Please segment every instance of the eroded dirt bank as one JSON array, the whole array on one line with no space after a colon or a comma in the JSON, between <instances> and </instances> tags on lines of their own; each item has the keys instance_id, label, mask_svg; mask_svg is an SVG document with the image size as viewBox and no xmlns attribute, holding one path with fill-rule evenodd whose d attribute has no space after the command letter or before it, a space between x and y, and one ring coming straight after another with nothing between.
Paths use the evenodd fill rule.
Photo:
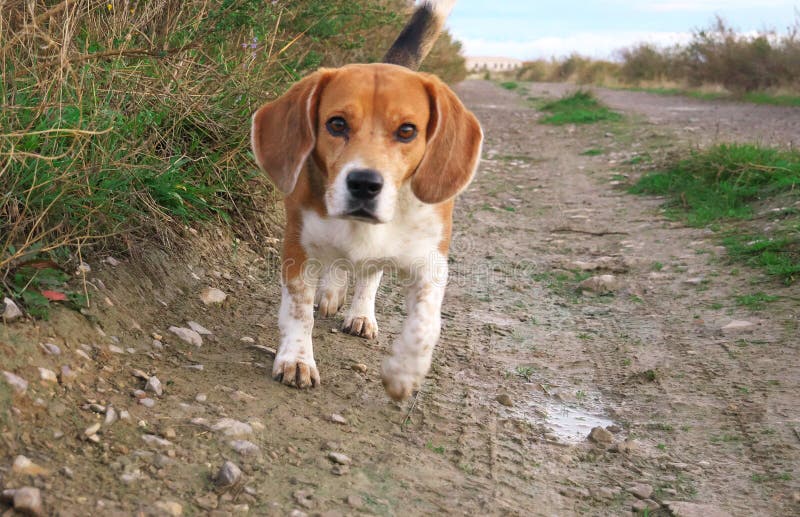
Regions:
<instances>
[{"instance_id":1,"label":"eroded dirt bank","mask_svg":"<svg viewBox=\"0 0 800 517\"><path fill-rule=\"evenodd\" d=\"M481 120L486 131L485 159L475 183L458 203L451 283L444 306L444 330L431 373L416 400L400 405L389 402L380 384L378 367L402 321L403 297L386 281L378 299L379 340L370 342L335 333L341 320L318 320L313 337L323 387L309 392L293 391L269 380L279 298L274 254L263 258L224 237L201 238L183 263L155 254L116 267L97 261L88 281L95 301L91 319L61 311L51 321L0 326L0 352L4 366L29 381L25 395L14 395L12 413L0 436L0 485L40 487L46 511L61 515L167 514L171 512L268 515L335 514L617 515L652 504L650 515L787 515L799 512L797 288L784 288L743 267L728 265L712 234L662 219L657 200L633 197L615 189L621 162L643 152L658 153L688 143L706 128L682 132L683 122L635 120L620 129L541 126L521 97L479 80L461 85L460 94ZM759 314L734 304L732 296L749 292L753 285L786 297ZM614 274L613 296L580 295L575 289L581 280L595 274ZM181 341L167 330L194 320L212 332L199 348ZM227 459L244 471L233 487L221 487L211 479ZM198 295L210 285L229 294L222 306L204 306ZM164 393L144 392L154 406L142 405L132 393L156 375ZM39 366L58 372L67 364L73 373L56 382L40 382ZM15 472L11 464L22 454L47 472ZM597 444L585 439L594 425L610 428ZM109 405L130 415L105 426ZM721 330L734 319L756 324L735 332ZM605 148L602 156L581 156L587 148ZM60 354L47 353L43 343L56 344ZM97 422L97 433L84 432Z\"/></svg>"}]
</instances>

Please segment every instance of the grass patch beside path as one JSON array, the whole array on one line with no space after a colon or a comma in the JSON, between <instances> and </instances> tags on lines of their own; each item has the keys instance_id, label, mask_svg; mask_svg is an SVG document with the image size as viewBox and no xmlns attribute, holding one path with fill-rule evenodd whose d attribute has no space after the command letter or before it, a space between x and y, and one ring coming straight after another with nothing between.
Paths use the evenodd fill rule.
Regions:
<instances>
[{"instance_id":1,"label":"grass patch beside path","mask_svg":"<svg viewBox=\"0 0 800 517\"><path fill-rule=\"evenodd\" d=\"M724 241L731 257L766 270L768 274L775 275L789 285L800 276L800 217L796 208L778 208L766 213L775 221L768 236L756 231L734 231L733 221L746 221L754 218L757 208L773 199L787 198L783 204L790 205L797 199L800 186L800 152L779 150L739 144L716 146L706 150L696 152L663 170L645 175L629 190L633 193L667 196L669 200L664 204L669 216L686 220L691 226L717 225L729 234Z\"/></svg>"},{"instance_id":2,"label":"grass patch beside path","mask_svg":"<svg viewBox=\"0 0 800 517\"><path fill-rule=\"evenodd\" d=\"M689 90L677 88L637 87L624 87L622 88L613 88L623 90L649 93L668 96L675 96L680 95L706 101L718 100L743 101L758 104L779 106L800 107L800 96L796 95L788 95L774 94L766 92L752 92L737 96L731 93L723 92L707 92L696 90Z\"/></svg>"},{"instance_id":3,"label":"grass patch beside path","mask_svg":"<svg viewBox=\"0 0 800 517\"><path fill-rule=\"evenodd\" d=\"M539 110L551 113L550 115L542 119L542 123L555 125L574 124L587 124L605 121L616 121L622 118L620 114L611 110L599 102L592 93L585 91L579 91L544 105Z\"/></svg>"}]
</instances>

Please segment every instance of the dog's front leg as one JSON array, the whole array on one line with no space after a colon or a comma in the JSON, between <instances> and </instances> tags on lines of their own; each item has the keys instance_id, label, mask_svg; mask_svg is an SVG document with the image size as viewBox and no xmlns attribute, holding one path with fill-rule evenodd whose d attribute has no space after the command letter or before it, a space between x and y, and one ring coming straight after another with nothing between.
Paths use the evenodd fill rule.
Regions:
<instances>
[{"instance_id":1,"label":"dog's front leg","mask_svg":"<svg viewBox=\"0 0 800 517\"><path fill-rule=\"evenodd\" d=\"M279 315L280 343L273 367L273 378L287 385L305 388L320 385L320 378L313 354L312 333L314 320L313 311L315 284L314 272L308 266L305 253L299 243L286 241L284 245L282 276L282 297Z\"/></svg>"},{"instance_id":2,"label":"dog's front leg","mask_svg":"<svg viewBox=\"0 0 800 517\"><path fill-rule=\"evenodd\" d=\"M447 279L447 260L443 258L429 267L423 267L412 273L407 295L407 316L400 335L393 344L391 356L384 361L382 371L383 384L389 396L396 400L403 400L409 397L420 384L430 367L433 350L439 339L441 327L441 306Z\"/></svg>"}]
</instances>

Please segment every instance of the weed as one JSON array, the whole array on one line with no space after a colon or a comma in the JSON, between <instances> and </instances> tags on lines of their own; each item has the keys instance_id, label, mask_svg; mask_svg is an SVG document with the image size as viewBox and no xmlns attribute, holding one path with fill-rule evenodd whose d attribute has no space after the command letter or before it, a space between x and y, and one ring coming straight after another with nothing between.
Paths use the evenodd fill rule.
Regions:
<instances>
[{"instance_id":1,"label":"weed","mask_svg":"<svg viewBox=\"0 0 800 517\"><path fill-rule=\"evenodd\" d=\"M660 443L656 445L656 448L662 451L666 451L667 447L666 444L662 443Z\"/></svg>"},{"instance_id":2,"label":"weed","mask_svg":"<svg viewBox=\"0 0 800 517\"><path fill-rule=\"evenodd\" d=\"M426 447L430 450L438 454L444 454L445 450L444 446L434 446L432 442L428 441L430 442L427 442Z\"/></svg>"},{"instance_id":3,"label":"weed","mask_svg":"<svg viewBox=\"0 0 800 517\"><path fill-rule=\"evenodd\" d=\"M507 82L504 82L499 85L505 89L512 91L515 90L519 87L519 84L516 82L511 81Z\"/></svg>"},{"instance_id":4,"label":"weed","mask_svg":"<svg viewBox=\"0 0 800 517\"><path fill-rule=\"evenodd\" d=\"M651 269L654 271L662 271L664 267L664 264L660 262L655 262L651 265Z\"/></svg>"},{"instance_id":5,"label":"weed","mask_svg":"<svg viewBox=\"0 0 800 517\"><path fill-rule=\"evenodd\" d=\"M765 304L775 302L781 298L778 296L768 295L762 292L758 292L752 294L739 296L735 297L737 305L743 306L756 311L765 309Z\"/></svg>"},{"instance_id":6,"label":"weed","mask_svg":"<svg viewBox=\"0 0 800 517\"><path fill-rule=\"evenodd\" d=\"M583 156L598 156L604 154L605 151L603 149L591 148L593 149L588 149L580 153Z\"/></svg>"},{"instance_id":7,"label":"weed","mask_svg":"<svg viewBox=\"0 0 800 517\"><path fill-rule=\"evenodd\" d=\"M541 119L542 123L555 125L574 124L587 124L605 121L614 121L621 120L622 116L603 105L596 99L592 93L585 91L577 91L558 100L545 104L540 109L551 114Z\"/></svg>"},{"instance_id":8,"label":"weed","mask_svg":"<svg viewBox=\"0 0 800 517\"><path fill-rule=\"evenodd\" d=\"M735 221L751 219L754 214L754 205L762 200L779 196L795 196L800 185L800 152L771 149L748 144L717 145L707 150L692 152L690 156L673 164L667 170L644 175L629 191L633 193L669 196L665 207L669 216L685 219L692 226L705 226L711 224L731 224ZM771 237L743 234L738 230L723 240L731 258L766 269L767 273L781 278L786 284L791 284L800 273L800 233L796 231L800 226L796 219L784 219L782 227L776 229Z\"/></svg>"},{"instance_id":9,"label":"weed","mask_svg":"<svg viewBox=\"0 0 800 517\"><path fill-rule=\"evenodd\" d=\"M534 372L534 368L530 366L518 366L516 369L516 375L524 379L528 382L531 382L532 377Z\"/></svg>"}]
</instances>

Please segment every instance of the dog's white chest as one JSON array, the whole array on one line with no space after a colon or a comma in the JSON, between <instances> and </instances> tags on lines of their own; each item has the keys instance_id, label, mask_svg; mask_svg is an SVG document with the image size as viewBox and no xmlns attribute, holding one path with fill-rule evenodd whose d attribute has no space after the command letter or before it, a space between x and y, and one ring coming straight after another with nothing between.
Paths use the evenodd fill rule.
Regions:
<instances>
[{"instance_id":1,"label":"dog's white chest","mask_svg":"<svg viewBox=\"0 0 800 517\"><path fill-rule=\"evenodd\" d=\"M415 199L405 199L399 200L396 215L390 222L383 224L376 224L344 219L322 217L312 211L304 211L303 216L301 243L310 257L326 260L335 259L347 259L356 263L371 260L385 260L403 268L409 267L414 261L429 258L438 253L438 247L442 237L443 225L438 213L433 206L422 203Z\"/></svg>"}]
</instances>

